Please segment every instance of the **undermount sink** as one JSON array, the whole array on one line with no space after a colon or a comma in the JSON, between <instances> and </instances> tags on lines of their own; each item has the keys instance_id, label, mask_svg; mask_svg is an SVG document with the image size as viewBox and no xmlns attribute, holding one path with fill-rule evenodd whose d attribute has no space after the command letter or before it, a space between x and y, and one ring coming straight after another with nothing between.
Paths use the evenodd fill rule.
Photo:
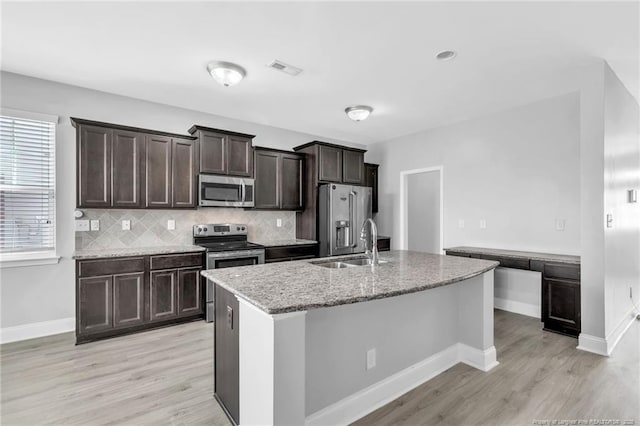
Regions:
<instances>
[{"instance_id":1,"label":"undermount sink","mask_svg":"<svg viewBox=\"0 0 640 426\"><path fill-rule=\"evenodd\" d=\"M315 265L324 267L329 268L336 269L352 267L357 266L353 264L348 264L344 262L336 261L330 261L328 262L313 262Z\"/></svg>"},{"instance_id":2,"label":"undermount sink","mask_svg":"<svg viewBox=\"0 0 640 426\"><path fill-rule=\"evenodd\" d=\"M371 265L372 263L371 259L367 258L360 258L358 259L346 260L342 262L350 265L357 266L364 266ZM379 264L387 263L386 261L380 260L379 259Z\"/></svg>"},{"instance_id":3,"label":"undermount sink","mask_svg":"<svg viewBox=\"0 0 640 426\"><path fill-rule=\"evenodd\" d=\"M328 261L311 262L312 264L323 267L336 269L352 267L361 266L367 266L372 264L371 259L367 258L356 258L354 259L348 259L337 261L330 260ZM379 264L387 263L387 261L380 260Z\"/></svg>"}]
</instances>

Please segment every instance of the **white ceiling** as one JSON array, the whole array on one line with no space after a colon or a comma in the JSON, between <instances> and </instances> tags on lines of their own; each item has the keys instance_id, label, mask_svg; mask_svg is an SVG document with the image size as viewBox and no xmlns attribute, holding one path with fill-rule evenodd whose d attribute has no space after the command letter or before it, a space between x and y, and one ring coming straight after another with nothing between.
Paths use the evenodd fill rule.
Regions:
<instances>
[{"instance_id":1,"label":"white ceiling","mask_svg":"<svg viewBox=\"0 0 640 426\"><path fill-rule=\"evenodd\" d=\"M200 2L39 3L2 1L2 69L8 71L288 129L364 144L394 137L539 99L552 94L540 92L540 81L598 58L606 59L634 96L638 91L638 2L535 3L509 2L484 3L388 2L300 2L296 3ZM206 64L213 60L228 60L246 67L248 75L238 86L227 88L218 85L206 72ZM351 123L342 110L355 103L374 106L374 113L366 122ZM301 75L293 77L265 67L275 58L304 69ZM436 62L434 54L449 48L459 53L452 62Z\"/></svg>"}]
</instances>

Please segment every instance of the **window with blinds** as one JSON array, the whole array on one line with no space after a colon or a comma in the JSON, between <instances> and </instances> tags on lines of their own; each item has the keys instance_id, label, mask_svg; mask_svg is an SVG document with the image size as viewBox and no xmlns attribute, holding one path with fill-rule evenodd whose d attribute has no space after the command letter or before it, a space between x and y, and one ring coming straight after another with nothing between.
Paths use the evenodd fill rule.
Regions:
<instances>
[{"instance_id":1,"label":"window with blinds","mask_svg":"<svg viewBox=\"0 0 640 426\"><path fill-rule=\"evenodd\" d=\"M55 252L55 122L43 121L27 118L16 117L3 111L0 117L0 254L5 255L13 253L17 255L33 252Z\"/></svg>"}]
</instances>

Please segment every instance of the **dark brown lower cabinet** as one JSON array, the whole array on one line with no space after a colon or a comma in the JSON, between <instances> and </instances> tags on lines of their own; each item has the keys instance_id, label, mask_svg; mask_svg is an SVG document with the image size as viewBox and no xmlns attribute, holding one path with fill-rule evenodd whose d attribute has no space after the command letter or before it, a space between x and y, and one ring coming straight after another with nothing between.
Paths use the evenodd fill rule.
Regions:
<instances>
[{"instance_id":1,"label":"dark brown lower cabinet","mask_svg":"<svg viewBox=\"0 0 640 426\"><path fill-rule=\"evenodd\" d=\"M150 280L150 321L164 320L168 318L174 318L177 314L177 305L176 301L177 287L177 270L165 270L161 271L151 271Z\"/></svg>"},{"instance_id":2,"label":"dark brown lower cabinet","mask_svg":"<svg viewBox=\"0 0 640 426\"><path fill-rule=\"evenodd\" d=\"M79 306L77 324L77 332L81 334L93 333L113 329L113 276L98 276L78 279L77 295Z\"/></svg>"},{"instance_id":3,"label":"dark brown lower cabinet","mask_svg":"<svg viewBox=\"0 0 640 426\"><path fill-rule=\"evenodd\" d=\"M542 317L545 330L577 337L580 331L581 327L580 296L580 285L579 281L563 279L547 278L543 278L542 299Z\"/></svg>"},{"instance_id":4,"label":"dark brown lower cabinet","mask_svg":"<svg viewBox=\"0 0 640 426\"><path fill-rule=\"evenodd\" d=\"M144 323L144 272L139 273L127 274L113 276L113 297L114 327L128 327L134 325L138 325Z\"/></svg>"},{"instance_id":5,"label":"dark brown lower cabinet","mask_svg":"<svg viewBox=\"0 0 640 426\"><path fill-rule=\"evenodd\" d=\"M143 330L155 327L202 318L203 314L202 287L203 281L200 275L203 257L201 253L180 254L84 260L76 261L76 344ZM152 270L156 266L170 269Z\"/></svg>"},{"instance_id":6,"label":"dark brown lower cabinet","mask_svg":"<svg viewBox=\"0 0 640 426\"><path fill-rule=\"evenodd\" d=\"M239 302L233 294L215 284L215 288L214 353L214 395L231 421L236 425L240 423L239 414Z\"/></svg>"}]
</instances>

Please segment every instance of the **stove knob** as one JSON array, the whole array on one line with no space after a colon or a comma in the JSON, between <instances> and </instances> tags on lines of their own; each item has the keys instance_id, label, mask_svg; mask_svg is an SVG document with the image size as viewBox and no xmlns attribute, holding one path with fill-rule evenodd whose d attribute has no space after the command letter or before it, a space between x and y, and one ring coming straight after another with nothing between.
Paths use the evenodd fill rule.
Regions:
<instances>
[{"instance_id":1,"label":"stove knob","mask_svg":"<svg viewBox=\"0 0 640 426\"><path fill-rule=\"evenodd\" d=\"M245 230L247 229L244 227L242 227L243 232Z\"/></svg>"},{"instance_id":2,"label":"stove knob","mask_svg":"<svg viewBox=\"0 0 640 426\"><path fill-rule=\"evenodd\" d=\"M236 230L239 231L242 229L239 227L237 227Z\"/></svg>"},{"instance_id":3,"label":"stove knob","mask_svg":"<svg viewBox=\"0 0 640 426\"><path fill-rule=\"evenodd\" d=\"M208 229L205 227L204 230L206 233Z\"/></svg>"},{"instance_id":4,"label":"stove knob","mask_svg":"<svg viewBox=\"0 0 640 426\"><path fill-rule=\"evenodd\" d=\"M203 228L202 227L198 227L197 232L199 233L203 232Z\"/></svg>"}]
</instances>

